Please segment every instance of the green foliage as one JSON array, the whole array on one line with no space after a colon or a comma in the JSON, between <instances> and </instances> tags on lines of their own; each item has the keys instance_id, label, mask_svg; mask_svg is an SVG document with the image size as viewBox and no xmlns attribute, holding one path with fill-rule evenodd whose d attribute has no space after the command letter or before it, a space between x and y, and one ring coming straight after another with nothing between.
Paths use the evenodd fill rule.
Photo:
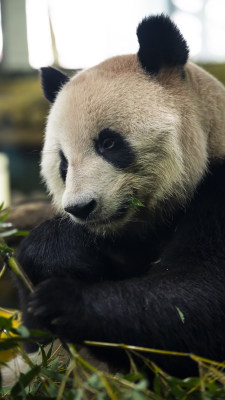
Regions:
<instances>
[{"instance_id":1,"label":"green foliage","mask_svg":"<svg viewBox=\"0 0 225 400\"><path fill-rule=\"evenodd\" d=\"M139 207L145 207L143 203L141 201L134 197L132 197L131 200L131 206L133 209L138 210Z\"/></svg>"},{"instance_id":2,"label":"green foliage","mask_svg":"<svg viewBox=\"0 0 225 400\"><path fill-rule=\"evenodd\" d=\"M185 318L184 315L181 310L177 307L176 306L177 311L182 322L183 324L185 322Z\"/></svg>"},{"instance_id":3,"label":"green foliage","mask_svg":"<svg viewBox=\"0 0 225 400\"><path fill-rule=\"evenodd\" d=\"M4 210L4 203L0 203L0 279L3 274L5 269L3 261L1 261L1 258L5 256L6 255L13 254L13 249L7 246L6 242L5 242L4 238L15 235L18 236L25 236L29 233L26 231L20 231L17 229L13 227L11 223L6 221L10 214L10 213L9 209L8 211Z\"/></svg>"},{"instance_id":4,"label":"green foliage","mask_svg":"<svg viewBox=\"0 0 225 400\"><path fill-rule=\"evenodd\" d=\"M112 344L112 347L121 347L129 351L130 366L131 370L127 375L116 374L100 371L83 358L72 344L68 345L68 351L70 355L69 365L61 364L58 352L54 350L53 343L48 349L39 344L39 351L40 357L32 361L23 350L21 343L31 340L40 340L40 335L45 336L47 335L38 331L30 331L22 325L16 329L12 328L13 316L9 319L0 317L0 329L4 329L8 337L0 342L0 358L2 350L17 348L27 364L27 371L19 376L18 380L12 388L2 388L0 383L0 392L3 398L11 400L39 399L72 400L76 399L109 400L145 400L149 399L158 400L168 399L173 400L193 400L197 399L216 400L225 398L225 364L218 363L195 356L180 353L180 356L191 357L199 366L199 376L180 379L170 376L151 362L151 356L143 354L157 352L163 356L167 352L151 349L141 349L131 346ZM150 385L146 377L146 369L150 369L154 377ZM135 361L139 356L144 366L138 370ZM99 346L110 346L110 344L98 343ZM11 336L12 332L18 334L16 338ZM170 355L178 355L172 351ZM95 341L88 344L96 345Z\"/></svg>"},{"instance_id":5,"label":"green foliage","mask_svg":"<svg viewBox=\"0 0 225 400\"><path fill-rule=\"evenodd\" d=\"M17 236L26 236L28 235L28 231L22 231L15 228L13 226L11 223L6 221L10 214L10 210L4 210L4 203L1 203L0 206L0 238L4 238L10 236L16 235Z\"/></svg>"},{"instance_id":6,"label":"green foliage","mask_svg":"<svg viewBox=\"0 0 225 400\"><path fill-rule=\"evenodd\" d=\"M6 220L8 217L10 213L10 211L4 211L4 203L1 203L0 206L0 238L1 238L14 235L19 232L18 231L18 230L13 228L11 223L10 222L6 222Z\"/></svg>"}]
</instances>

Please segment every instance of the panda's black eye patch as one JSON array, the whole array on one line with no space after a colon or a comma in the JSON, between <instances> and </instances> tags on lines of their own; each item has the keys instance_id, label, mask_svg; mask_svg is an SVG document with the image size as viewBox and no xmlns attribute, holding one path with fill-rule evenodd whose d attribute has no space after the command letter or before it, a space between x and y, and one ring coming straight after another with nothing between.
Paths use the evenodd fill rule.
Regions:
<instances>
[{"instance_id":1,"label":"panda's black eye patch","mask_svg":"<svg viewBox=\"0 0 225 400\"><path fill-rule=\"evenodd\" d=\"M96 152L100 155L107 161L112 164L116 167L122 169L129 167L133 163L134 159L134 152L131 146L127 140L122 137L122 135L116 132L109 129L103 129L99 134L98 138L94 139L94 143Z\"/></svg>"},{"instance_id":2,"label":"panda's black eye patch","mask_svg":"<svg viewBox=\"0 0 225 400\"><path fill-rule=\"evenodd\" d=\"M59 170L61 178L62 178L63 182L65 182L68 168L68 162L62 150L59 151L60 161Z\"/></svg>"}]
</instances>

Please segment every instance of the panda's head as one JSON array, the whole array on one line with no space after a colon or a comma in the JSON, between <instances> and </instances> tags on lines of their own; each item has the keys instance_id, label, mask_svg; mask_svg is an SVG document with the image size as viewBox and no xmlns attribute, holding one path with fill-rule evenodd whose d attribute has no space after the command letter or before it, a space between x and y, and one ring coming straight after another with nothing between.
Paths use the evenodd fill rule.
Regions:
<instances>
[{"instance_id":1,"label":"panda's head","mask_svg":"<svg viewBox=\"0 0 225 400\"><path fill-rule=\"evenodd\" d=\"M48 120L41 164L43 176L57 209L64 214L69 214L74 221L99 234L119 231L129 224L146 220L150 222L155 213L185 203L190 196L205 172L208 158L208 138L209 132L206 111L204 107L204 97L200 92L200 79L196 78L199 73L199 69L187 62L188 50L186 43L177 28L168 17L162 15L142 20L138 28L137 33L140 46L138 54L114 57L69 79L66 75L50 67L42 69L42 82L45 95L52 104ZM143 207L133 206L136 198L145 206Z\"/></svg>"}]
</instances>

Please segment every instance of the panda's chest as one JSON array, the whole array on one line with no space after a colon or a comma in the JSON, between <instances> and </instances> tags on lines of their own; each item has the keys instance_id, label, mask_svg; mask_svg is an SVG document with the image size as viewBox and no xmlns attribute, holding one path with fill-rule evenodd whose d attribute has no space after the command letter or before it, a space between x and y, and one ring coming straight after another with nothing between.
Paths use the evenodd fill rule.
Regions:
<instances>
[{"instance_id":1,"label":"panda's chest","mask_svg":"<svg viewBox=\"0 0 225 400\"><path fill-rule=\"evenodd\" d=\"M142 239L136 238L136 240L128 239L130 240L126 240L110 243L104 248L104 253L107 259L107 265L110 265L109 271L110 271L111 278L118 279L123 279L131 277L140 275L146 272L149 268L152 262L159 258L161 250L161 243L158 242L157 246L148 238Z\"/></svg>"},{"instance_id":2,"label":"panda's chest","mask_svg":"<svg viewBox=\"0 0 225 400\"><path fill-rule=\"evenodd\" d=\"M147 272L153 263L159 260L165 248L172 239L174 234L174 229L175 219L172 222L164 225L164 224L154 229L149 229L142 234L127 234L122 235L115 240L106 240L104 244L104 254L107 260L107 265L110 266L109 270L112 278L116 279L120 279L141 275Z\"/></svg>"}]
</instances>

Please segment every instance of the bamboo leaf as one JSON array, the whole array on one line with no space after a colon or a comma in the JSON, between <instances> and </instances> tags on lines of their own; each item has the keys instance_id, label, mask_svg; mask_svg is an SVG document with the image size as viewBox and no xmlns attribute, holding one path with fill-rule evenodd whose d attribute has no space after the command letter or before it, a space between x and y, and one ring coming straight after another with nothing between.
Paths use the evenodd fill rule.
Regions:
<instances>
[{"instance_id":1,"label":"bamboo leaf","mask_svg":"<svg viewBox=\"0 0 225 400\"><path fill-rule=\"evenodd\" d=\"M23 325L19 325L15 330L17 334L18 334L22 337L25 338L29 338L30 336L30 331Z\"/></svg>"},{"instance_id":2,"label":"bamboo leaf","mask_svg":"<svg viewBox=\"0 0 225 400\"><path fill-rule=\"evenodd\" d=\"M185 320L184 314L182 312L177 306L176 308L178 313L183 324L184 324Z\"/></svg>"},{"instance_id":3,"label":"bamboo leaf","mask_svg":"<svg viewBox=\"0 0 225 400\"><path fill-rule=\"evenodd\" d=\"M6 265L4 264L0 272L0 280L4 274L6 270Z\"/></svg>"},{"instance_id":4,"label":"bamboo leaf","mask_svg":"<svg viewBox=\"0 0 225 400\"><path fill-rule=\"evenodd\" d=\"M0 232L0 237L5 238L3 237L8 237L16 234L17 233L17 229L12 229L4 232Z\"/></svg>"},{"instance_id":5,"label":"bamboo leaf","mask_svg":"<svg viewBox=\"0 0 225 400\"><path fill-rule=\"evenodd\" d=\"M34 366L33 368L26 373L25 374L21 374L19 380L13 387L11 391L11 395L13 396L17 396L22 394L23 392L24 394L24 390L33 380L40 372L41 371L41 367L39 366Z\"/></svg>"},{"instance_id":6,"label":"bamboo leaf","mask_svg":"<svg viewBox=\"0 0 225 400\"><path fill-rule=\"evenodd\" d=\"M10 317L11 318L5 317L1 317L0 315L0 330L5 330L10 331L12 328L12 318Z\"/></svg>"},{"instance_id":7,"label":"bamboo leaf","mask_svg":"<svg viewBox=\"0 0 225 400\"><path fill-rule=\"evenodd\" d=\"M6 220L7 218L10 214L10 210L6 211L3 215L0 216L0 220L1 222ZM0 213L3 209L0 208Z\"/></svg>"},{"instance_id":8,"label":"bamboo leaf","mask_svg":"<svg viewBox=\"0 0 225 400\"><path fill-rule=\"evenodd\" d=\"M139 207L145 207L141 201L134 197L132 197L131 200L131 207L135 209L136 211L138 208Z\"/></svg>"},{"instance_id":9,"label":"bamboo leaf","mask_svg":"<svg viewBox=\"0 0 225 400\"><path fill-rule=\"evenodd\" d=\"M18 340L13 342L14 341L9 341L0 339L0 352L2 351L9 350L18 346Z\"/></svg>"},{"instance_id":10,"label":"bamboo leaf","mask_svg":"<svg viewBox=\"0 0 225 400\"><path fill-rule=\"evenodd\" d=\"M15 236L21 236L25 237L28 236L29 232L30 231L24 230L17 230L17 233L16 231Z\"/></svg>"}]
</instances>

